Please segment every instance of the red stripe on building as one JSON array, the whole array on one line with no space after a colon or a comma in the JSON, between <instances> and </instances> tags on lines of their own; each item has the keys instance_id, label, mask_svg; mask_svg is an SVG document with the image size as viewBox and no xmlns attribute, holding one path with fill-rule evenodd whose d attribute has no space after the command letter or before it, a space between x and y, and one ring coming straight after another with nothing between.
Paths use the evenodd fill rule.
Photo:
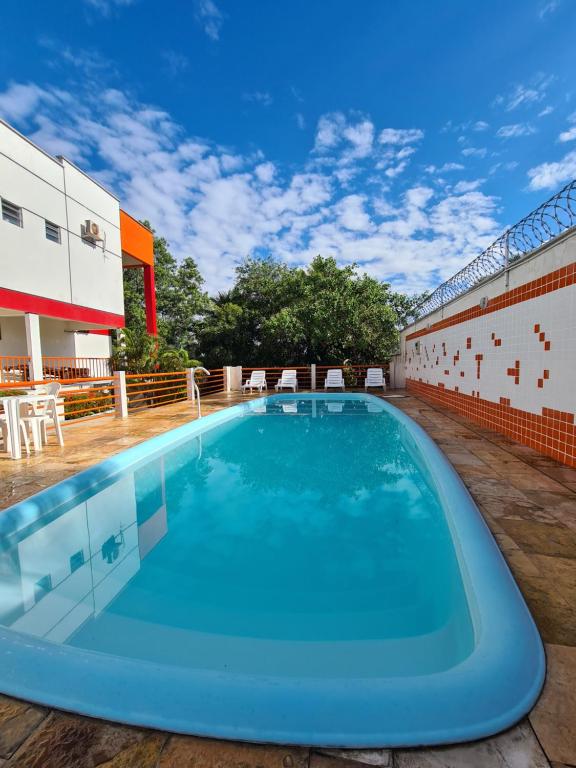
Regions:
<instances>
[{"instance_id":1,"label":"red stripe on building","mask_svg":"<svg viewBox=\"0 0 576 768\"><path fill-rule=\"evenodd\" d=\"M95 324L112 328L122 328L126 322L124 316L118 314L45 298L0 287L0 308L8 309L55 318Z\"/></svg>"}]
</instances>

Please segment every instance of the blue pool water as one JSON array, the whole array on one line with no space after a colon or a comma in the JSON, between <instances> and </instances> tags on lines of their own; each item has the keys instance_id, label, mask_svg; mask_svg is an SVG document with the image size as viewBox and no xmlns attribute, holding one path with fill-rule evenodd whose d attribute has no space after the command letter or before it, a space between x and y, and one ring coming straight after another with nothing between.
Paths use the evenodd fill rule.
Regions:
<instances>
[{"instance_id":1,"label":"blue pool water","mask_svg":"<svg viewBox=\"0 0 576 768\"><path fill-rule=\"evenodd\" d=\"M193 733L266 741L353 746L420 744L474 738L505 727L523 715L536 698L543 679L543 654L538 634L506 566L465 489L435 446L413 422L388 404L370 395L278 395L231 408L146 442L7 511L0 518L0 690L40 702L111 719Z\"/></svg>"}]
</instances>

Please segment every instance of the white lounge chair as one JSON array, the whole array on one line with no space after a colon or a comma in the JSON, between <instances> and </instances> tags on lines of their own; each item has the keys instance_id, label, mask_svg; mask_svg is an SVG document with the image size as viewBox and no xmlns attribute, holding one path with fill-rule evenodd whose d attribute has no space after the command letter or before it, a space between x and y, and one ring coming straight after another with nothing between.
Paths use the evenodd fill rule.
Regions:
<instances>
[{"instance_id":1,"label":"white lounge chair","mask_svg":"<svg viewBox=\"0 0 576 768\"><path fill-rule=\"evenodd\" d=\"M242 388L244 392L248 389L251 393L253 389L257 389L261 393L263 389L267 390L267 386L266 377L265 371L261 370L259 371L253 371L250 377L244 384Z\"/></svg>"},{"instance_id":2,"label":"white lounge chair","mask_svg":"<svg viewBox=\"0 0 576 768\"><path fill-rule=\"evenodd\" d=\"M297 371L292 369L288 369L282 371L281 377L275 385L275 389L278 391L284 389L292 389L293 392L296 392L298 388L297 375Z\"/></svg>"},{"instance_id":3,"label":"white lounge chair","mask_svg":"<svg viewBox=\"0 0 576 768\"><path fill-rule=\"evenodd\" d=\"M324 384L324 389L337 388L345 390L345 385L343 375L341 369L329 369L327 372Z\"/></svg>"},{"instance_id":4,"label":"white lounge chair","mask_svg":"<svg viewBox=\"0 0 576 768\"><path fill-rule=\"evenodd\" d=\"M380 387L386 390L386 384L383 369L379 368L368 368L366 373L365 384L365 389L372 388L376 388Z\"/></svg>"}]
</instances>

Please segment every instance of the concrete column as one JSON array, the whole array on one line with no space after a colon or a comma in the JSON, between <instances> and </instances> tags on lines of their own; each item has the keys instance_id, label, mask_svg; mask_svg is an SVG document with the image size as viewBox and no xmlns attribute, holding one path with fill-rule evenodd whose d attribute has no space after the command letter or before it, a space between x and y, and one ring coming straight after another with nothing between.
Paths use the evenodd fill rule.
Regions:
<instances>
[{"instance_id":1,"label":"concrete column","mask_svg":"<svg viewBox=\"0 0 576 768\"><path fill-rule=\"evenodd\" d=\"M311 364L310 369L311 367L311 389L312 391L316 390L316 364Z\"/></svg>"},{"instance_id":2,"label":"concrete column","mask_svg":"<svg viewBox=\"0 0 576 768\"><path fill-rule=\"evenodd\" d=\"M195 368L187 368L186 371L187 397L188 400L194 403L196 398L194 383L194 374Z\"/></svg>"},{"instance_id":3,"label":"concrete column","mask_svg":"<svg viewBox=\"0 0 576 768\"><path fill-rule=\"evenodd\" d=\"M223 384L225 392L231 392L231 381L233 368L230 366L224 366L223 371Z\"/></svg>"},{"instance_id":4,"label":"concrete column","mask_svg":"<svg viewBox=\"0 0 576 768\"><path fill-rule=\"evenodd\" d=\"M39 317L37 314L25 313L25 324L27 344L27 354L30 359L30 376L32 380L43 380L43 369Z\"/></svg>"},{"instance_id":5,"label":"concrete column","mask_svg":"<svg viewBox=\"0 0 576 768\"><path fill-rule=\"evenodd\" d=\"M114 391L115 413L116 417L123 418L128 417L128 401L126 385L126 375L125 371L116 371L114 374Z\"/></svg>"},{"instance_id":6,"label":"concrete column","mask_svg":"<svg viewBox=\"0 0 576 768\"><path fill-rule=\"evenodd\" d=\"M231 380L231 391L242 391L242 383L243 371L242 366L236 366L231 368L232 375Z\"/></svg>"}]
</instances>

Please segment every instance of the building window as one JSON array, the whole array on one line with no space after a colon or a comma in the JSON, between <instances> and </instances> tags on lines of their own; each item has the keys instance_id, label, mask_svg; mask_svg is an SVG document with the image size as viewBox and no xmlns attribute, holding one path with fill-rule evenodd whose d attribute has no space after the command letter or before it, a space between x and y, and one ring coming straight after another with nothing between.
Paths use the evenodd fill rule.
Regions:
<instances>
[{"instance_id":1,"label":"building window","mask_svg":"<svg viewBox=\"0 0 576 768\"><path fill-rule=\"evenodd\" d=\"M70 557L70 568L72 574L81 567L85 563L85 559L83 550L81 549Z\"/></svg>"},{"instance_id":2,"label":"building window","mask_svg":"<svg viewBox=\"0 0 576 768\"><path fill-rule=\"evenodd\" d=\"M1 203L3 220L13 224L22 228L22 209L6 200L2 199Z\"/></svg>"},{"instance_id":3,"label":"building window","mask_svg":"<svg viewBox=\"0 0 576 768\"><path fill-rule=\"evenodd\" d=\"M35 603L39 602L42 598L52 590L52 580L51 575L46 575L35 583L34 588L34 593Z\"/></svg>"},{"instance_id":4,"label":"building window","mask_svg":"<svg viewBox=\"0 0 576 768\"><path fill-rule=\"evenodd\" d=\"M46 220L45 223L45 234L47 239L51 241L56 243L60 243L61 241L60 227L53 223Z\"/></svg>"}]
</instances>

